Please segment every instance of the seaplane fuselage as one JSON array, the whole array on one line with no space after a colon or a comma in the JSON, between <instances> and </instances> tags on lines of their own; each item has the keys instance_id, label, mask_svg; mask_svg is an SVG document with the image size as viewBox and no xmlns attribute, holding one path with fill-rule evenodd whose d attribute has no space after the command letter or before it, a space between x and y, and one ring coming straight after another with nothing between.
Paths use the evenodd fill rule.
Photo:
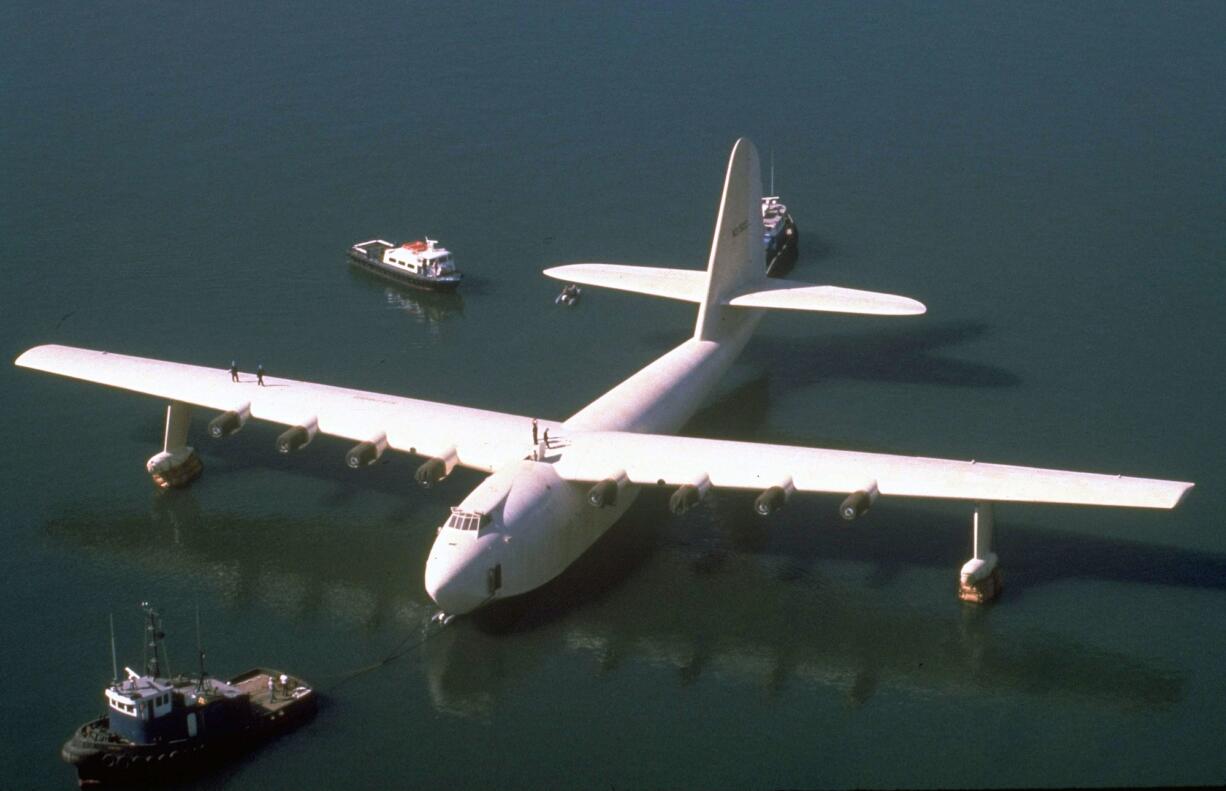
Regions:
<instances>
[{"instance_id":1,"label":"seaplane fuselage","mask_svg":"<svg viewBox=\"0 0 1226 791\"><path fill-rule=\"evenodd\" d=\"M744 311L733 320L737 327L719 340L688 339L561 424L551 427L552 436L542 459L512 458L483 482L456 508L459 513L481 514L487 521L476 529L464 529L462 517L440 527L425 568L425 590L446 614L463 614L498 598L530 592L557 577L618 521L639 495L641 487L627 482L618 489L614 503L596 507L587 499L592 484L562 480L555 470L551 455L565 453L567 438L572 432L615 431L671 435L680 429L704 403L744 347L761 318L762 310ZM608 470L613 481L619 470Z\"/></svg>"}]
</instances>

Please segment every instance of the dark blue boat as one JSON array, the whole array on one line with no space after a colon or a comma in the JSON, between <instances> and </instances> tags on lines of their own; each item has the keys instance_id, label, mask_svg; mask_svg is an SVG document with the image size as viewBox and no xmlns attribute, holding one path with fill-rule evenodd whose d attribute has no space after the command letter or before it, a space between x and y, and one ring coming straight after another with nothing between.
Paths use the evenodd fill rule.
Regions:
<instances>
[{"instance_id":1,"label":"dark blue boat","mask_svg":"<svg viewBox=\"0 0 1226 791\"><path fill-rule=\"evenodd\" d=\"M780 202L778 196L767 196L762 198L763 231L765 252L766 272L769 277L779 277L787 273L796 262L798 255L799 233L795 223L786 206Z\"/></svg>"},{"instance_id":2,"label":"dark blue boat","mask_svg":"<svg viewBox=\"0 0 1226 791\"><path fill-rule=\"evenodd\" d=\"M126 678L119 679L116 665L112 682L105 690L106 714L79 727L61 750L63 759L77 768L79 784L130 784L182 777L189 772L213 768L268 739L290 730L315 715L317 703L315 691L300 679L276 670L256 668L224 681L205 675L201 650L199 676L164 676L165 659L159 615L146 604L145 673L125 668Z\"/></svg>"}]
</instances>

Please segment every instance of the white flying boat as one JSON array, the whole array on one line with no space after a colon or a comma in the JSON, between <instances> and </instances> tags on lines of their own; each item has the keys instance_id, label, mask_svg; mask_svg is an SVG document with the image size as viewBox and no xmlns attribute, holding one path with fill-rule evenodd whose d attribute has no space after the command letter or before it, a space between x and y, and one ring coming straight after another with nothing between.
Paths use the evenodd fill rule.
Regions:
<instances>
[{"instance_id":1,"label":"white flying boat","mask_svg":"<svg viewBox=\"0 0 1226 791\"><path fill-rule=\"evenodd\" d=\"M389 449L428 458L415 473L419 483L430 487L460 466L490 474L451 513L439 530L425 568L425 589L445 614L467 613L495 600L529 592L557 577L604 534L630 506L643 486L670 486L674 514L695 506L714 487L758 491L754 510L767 516L799 493L846 494L839 511L846 520L861 516L879 497L956 499L974 503L974 556L960 569L961 597L977 602L992 598L1000 591L1000 573L991 547L992 503L1026 502L1171 509L1180 503L1193 483L963 461L675 436L737 357L767 309L901 316L925 313L924 304L903 296L766 278L763 258L760 161L752 142L741 138L732 149L706 271L586 263L556 267L544 273L560 280L697 303L698 313L694 335L565 421L554 421L268 376L262 388L249 375L236 381L224 370L56 345L33 347L15 360L17 365L155 396L168 402L163 449L146 466L159 485L184 485L200 472L200 461L186 440L193 406L222 412L208 424L211 436L226 436L254 417L289 426L276 442L282 452L296 452L321 433L358 442L345 458L352 468L371 464Z\"/></svg>"}]
</instances>

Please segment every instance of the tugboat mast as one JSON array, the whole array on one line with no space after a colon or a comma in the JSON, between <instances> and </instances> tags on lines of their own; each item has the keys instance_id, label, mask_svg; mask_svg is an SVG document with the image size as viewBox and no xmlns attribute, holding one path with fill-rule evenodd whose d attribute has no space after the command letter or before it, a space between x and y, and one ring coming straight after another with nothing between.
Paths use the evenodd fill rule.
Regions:
<instances>
[{"instance_id":1,"label":"tugboat mast","mask_svg":"<svg viewBox=\"0 0 1226 791\"><path fill-rule=\"evenodd\" d=\"M109 614L110 635L110 639L112 658L112 687L117 688L119 684L114 624L113 619L113 612Z\"/></svg>"},{"instance_id":2,"label":"tugboat mast","mask_svg":"<svg viewBox=\"0 0 1226 791\"><path fill-rule=\"evenodd\" d=\"M145 632L145 652L144 656L145 674L155 678L169 676L169 664L162 642L166 634L161 631L159 616L148 602L141 602L147 617ZM165 675L160 671L165 668Z\"/></svg>"},{"instance_id":3,"label":"tugboat mast","mask_svg":"<svg viewBox=\"0 0 1226 791\"><path fill-rule=\"evenodd\" d=\"M206 673L205 662L206 653L202 646L201 637L199 608L197 603L196 610L196 626L197 648L199 663L199 676L196 688L196 694L211 691L211 686L208 681Z\"/></svg>"}]
</instances>

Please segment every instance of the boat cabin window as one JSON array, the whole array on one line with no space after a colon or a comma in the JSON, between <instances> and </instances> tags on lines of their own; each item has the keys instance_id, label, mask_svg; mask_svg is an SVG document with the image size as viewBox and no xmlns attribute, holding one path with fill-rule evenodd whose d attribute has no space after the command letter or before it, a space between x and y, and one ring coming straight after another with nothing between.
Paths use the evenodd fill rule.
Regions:
<instances>
[{"instance_id":1,"label":"boat cabin window","mask_svg":"<svg viewBox=\"0 0 1226 791\"><path fill-rule=\"evenodd\" d=\"M126 704L112 699L111 706L117 710L134 716L136 713L136 709L134 705Z\"/></svg>"}]
</instances>

